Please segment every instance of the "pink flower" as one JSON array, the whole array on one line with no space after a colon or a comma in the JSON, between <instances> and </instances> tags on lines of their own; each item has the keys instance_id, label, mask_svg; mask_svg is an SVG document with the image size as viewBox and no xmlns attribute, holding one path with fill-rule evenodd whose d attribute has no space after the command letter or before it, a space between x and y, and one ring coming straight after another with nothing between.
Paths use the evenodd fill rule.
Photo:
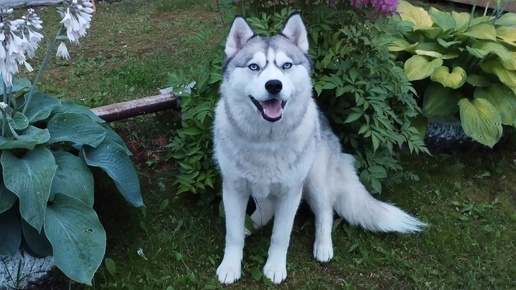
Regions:
<instances>
[{"instance_id":1,"label":"pink flower","mask_svg":"<svg viewBox=\"0 0 516 290\"><path fill-rule=\"evenodd\" d=\"M350 2L352 6L357 8L361 8L370 4L372 5L375 11L376 12L380 14L387 15L388 15L392 14L395 10L397 6L399 0L350 0Z\"/></svg>"}]
</instances>

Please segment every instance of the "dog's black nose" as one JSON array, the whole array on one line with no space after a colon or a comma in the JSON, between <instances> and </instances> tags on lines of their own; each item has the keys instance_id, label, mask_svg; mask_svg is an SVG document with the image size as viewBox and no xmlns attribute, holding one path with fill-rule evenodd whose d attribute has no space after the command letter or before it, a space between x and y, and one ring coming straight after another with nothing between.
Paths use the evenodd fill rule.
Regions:
<instances>
[{"instance_id":1,"label":"dog's black nose","mask_svg":"<svg viewBox=\"0 0 516 290\"><path fill-rule=\"evenodd\" d=\"M272 80L270 80L265 83L265 87L268 92L272 94L276 94L280 92L282 89L282 83L280 80L274 79Z\"/></svg>"}]
</instances>

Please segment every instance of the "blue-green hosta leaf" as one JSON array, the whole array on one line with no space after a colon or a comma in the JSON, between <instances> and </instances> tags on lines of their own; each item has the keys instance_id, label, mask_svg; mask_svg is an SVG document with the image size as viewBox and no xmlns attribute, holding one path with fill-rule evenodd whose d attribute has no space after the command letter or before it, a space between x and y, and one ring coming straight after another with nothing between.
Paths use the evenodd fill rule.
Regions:
<instances>
[{"instance_id":1,"label":"blue-green hosta leaf","mask_svg":"<svg viewBox=\"0 0 516 290\"><path fill-rule=\"evenodd\" d=\"M502 44L490 41L476 41L472 47L467 46L466 49L473 55L478 58L485 58L487 55L492 54L499 56L500 61L506 69L511 70L516 70L516 56L514 55Z\"/></svg>"},{"instance_id":2,"label":"blue-green hosta leaf","mask_svg":"<svg viewBox=\"0 0 516 290\"><path fill-rule=\"evenodd\" d=\"M106 130L100 125L86 116L75 113L58 113L52 116L48 122L47 128L50 133L50 140L48 140L48 144L65 141L74 143L78 148L84 145L88 145L94 147L98 146L104 139L106 135Z\"/></svg>"},{"instance_id":3,"label":"blue-green hosta leaf","mask_svg":"<svg viewBox=\"0 0 516 290\"><path fill-rule=\"evenodd\" d=\"M69 195L80 200L92 208L94 200L94 180L91 172L84 160L70 153L62 151L58 152L53 152L56 164L58 167L52 183L50 201L58 193Z\"/></svg>"},{"instance_id":4,"label":"blue-green hosta leaf","mask_svg":"<svg viewBox=\"0 0 516 290\"><path fill-rule=\"evenodd\" d=\"M456 23L456 25L455 30L458 32L462 32L466 31L471 18L470 14L465 12L460 12L460 13L453 11L452 10L451 14Z\"/></svg>"},{"instance_id":5,"label":"blue-green hosta leaf","mask_svg":"<svg viewBox=\"0 0 516 290\"><path fill-rule=\"evenodd\" d=\"M455 30L456 26L457 25L455 20L450 13L441 11L431 7L428 11L434 24L435 24L441 28L444 33L451 32L449 31Z\"/></svg>"},{"instance_id":6,"label":"blue-green hosta leaf","mask_svg":"<svg viewBox=\"0 0 516 290\"><path fill-rule=\"evenodd\" d=\"M445 87L438 83L431 83L425 91L422 109L422 113L425 117L430 118L443 118L450 117L456 114L459 110L458 104L459 100L463 97L459 92Z\"/></svg>"},{"instance_id":7,"label":"blue-green hosta leaf","mask_svg":"<svg viewBox=\"0 0 516 290\"><path fill-rule=\"evenodd\" d=\"M491 24L494 18L493 16L481 16L479 17L474 17L471 19L469 25L470 25L469 29L470 28L473 26L480 24L482 24L486 23L487 24Z\"/></svg>"},{"instance_id":8,"label":"blue-green hosta leaf","mask_svg":"<svg viewBox=\"0 0 516 290\"><path fill-rule=\"evenodd\" d=\"M507 12L503 14L493 23L498 26L512 27L516 27L516 13L508 12Z\"/></svg>"},{"instance_id":9,"label":"blue-green hosta leaf","mask_svg":"<svg viewBox=\"0 0 516 290\"><path fill-rule=\"evenodd\" d=\"M510 87L516 87L516 71L512 71L508 70L498 61L493 60L489 60L481 63L480 66L485 72L491 73L496 75L503 84Z\"/></svg>"},{"instance_id":10,"label":"blue-green hosta leaf","mask_svg":"<svg viewBox=\"0 0 516 290\"><path fill-rule=\"evenodd\" d=\"M7 117L9 126L10 126L12 130L21 130L26 129L29 125L29 121L27 117L20 112L15 112L15 113L12 117L10 116Z\"/></svg>"},{"instance_id":11,"label":"blue-green hosta leaf","mask_svg":"<svg viewBox=\"0 0 516 290\"><path fill-rule=\"evenodd\" d=\"M50 135L47 129L42 129L29 125L27 129L24 130L16 135L17 140L7 139L0 136L0 150L13 149L19 148L20 149L27 149L32 150L36 145L45 143L50 139Z\"/></svg>"},{"instance_id":12,"label":"blue-green hosta leaf","mask_svg":"<svg viewBox=\"0 0 516 290\"><path fill-rule=\"evenodd\" d=\"M43 120L49 117L53 110L60 106L61 102L57 99L53 97L42 92L35 92L29 106L25 112L25 114L31 123L38 121ZM19 110L21 111L26 102L28 98L28 94L25 94L22 101L19 102Z\"/></svg>"},{"instance_id":13,"label":"blue-green hosta leaf","mask_svg":"<svg viewBox=\"0 0 516 290\"><path fill-rule=\"evenodd\" d=\"M501 118L502 124L507 125L512 125L516 120L516 96L512 89L500 83L493 83L492 85L486 88L477 88L474 93L474 98L481 98L485 99L495 107L501 114Z\"/></svg>"},{"instance_id":14,"label":"blue-green hosta leaf","mask_svg":"<svg viewBox=\"0 0 516 290\"><path fill-rule=\"evenodd\" d=\"M44 228L39 232L22 219L21 224L24 239L30 249L39 257L45 257L53 255L53 251L52 246L48 240L45 233Z\"/></svg>"},{"instance_id":15,"label":"blue-green hosta leaf","mask_svg":"<svg viewBox=\"0 0 516 290\"><path fill-rule=\"evenodd\" d=\"M27 78L21 78L21 79L14 77L13 80L12 88L10 88L6 91L11 91L12 93L20 91L26 89L30 88L32 84L31 83ZM4 95L3 94L3 85L0 85L0 94Z\"/></svg>"},{"instance_id":16,"label":"blue-green hosta leaf","mask_svg":"<svg viewBox=\"0 0 516 290\"><path fill-rule=\"evenodd\" d=\"M36 147L35 149L27 151L20 159L8 151L3 151L1 157L1 161L4 184L11 191L18 196L21 217L28 222L28 223L39 231L42 227L45 216L45 210L50 193L52 180L57 169L53 155L50 150L44 147Z\"/></svg>"},{"instance_id":17,"label":"blue-green hosta leaf","mask_svg":"<svg viewBox=\"0 0 516 290\"><path fill-rule=\"evenodd\" d=\"M127 147L125 143L119 135L106 123L105 123L101 125L105 130L106 128L106 136L105 138L114 142L121 146L121 148L123 148L127 155L131 157L132 153Z\"/></svg>"},{"instance_id":18,"label":"blue-green hosta leaf","mask_svg":"<svg viewBox=\"0 0 516 290\"><path fill-rule=\"evenodd\" d=\"M502 125L501 114L488 100L481 98L476 98L471 101L464 97L459 103L461 121L465 134L482 144L487 146L492 147L496 144L502 135L503 130Z\"/></svg>"},{"instance_id":19,"label":"blue-green hosta leaf","mask_svg":"<svg viewBox=\"0 0 516 290\"><path fill-rule=\"evenodd\" d=\"M452 46L457 44L461 44L463 42L459 40L445 41L445 40L441 38L437 38L437 41L442 47L447 48L451 47Z\"/></svg>"},{"instance_id":20,"label":"blue-green hosta leaf","mask_svg":"<svg viewBox=\"0 0 516 290\"><path fill-rule=\"evenodd\" d=\"M466 71L462 68L458 66L453 68L451 73L449 72L449 68L445 66L441 66L430 76L432 81L437 82L441 84L445 87L448 87L454 89L460 88L466 81Z\"/></svg>"},{"instance_id":21,"label":"blue-green hosta leaf","mask_svg":"<svg viewBox=\"0 0 516 290\"><path fill-rule=\"evenodd\" d=\"M467 75L466 82L476 87L486 87L490 85L491 83L491 81L487 78L483 76L477 74L473 74L471 73Z\"/></svg>"},{"instance_id":22,"label":"blue-green hosta leaf","mask_svg":"<svg viewBox=\"0 0 516 290\"><path fill-rule=\"evenodd\" d=\"M13 206L17 199L17 196L6 188L2 181L1 183L0 181L0 213L2 213L8 210Z\"/></svg>"},{"instance_id":23,"label":"blue-green hosta leaf","mask_svg":"<svg viewBox=\"0 0 516 290\"><path fill-rule=\"evenodd\" d=\"M417 55L414 55L405 62L404 67L405 73L409 81L420 80L429 77L438 68L443 64L443 60L439 58L431 60L429 57Z\"/></svg>"},{"instance_id":24,"label":"blue-green hosta leaf","mask_svg":"<svg viewBox=\"0 0 516 290\"><path fill-rule=\"evenodd\" d=\"M470 27L463 33L463 35L468 36L475 39L496 41L496 30L494 26L492 24L483 22L478 24L477 24Z\"/></svg>"},{"instance_id":25,"label":"blue-green hosta leaf","mask_svg":"<svg viewBox=\"0 0 516 290\"><path fill-rule=\"evenodd\" d=\"M88 117L94 121L98 123L105 123L105 121L103 120L94 113L89 109L83 106L81 106L69 100L64 100L66 101L62 101L61 105L56 111L56 113L75 113L83 115Z\"/></svg>"},{"instance_id":26,"label":"blue-green hosta leaf","mask_svg":"<svg viewBox=\"0 0 516 290\"><path fill-rule=\"evenodd\" d=\"M139 182L137 174L133 164L123 148L111 140L105 139L100 145L95 148L87 146L83 147L82 154L86 162L89 166L98 167L105 171L113 180L118 189L125 199L134 206L137 207L143 206Z\"/></svg>"},{"instance_id":27,"label":"blue-green hosta leaf","mask_svg":"<svg viewBox=\"0 0 516 290\"><path fill-rule=\"evenodd\" d=\"M407 21L414 23L414 30L424 27L428 27L428 28L432 27L433 23L432 19L428 13L423 8L414 6L406 1L400 1L397 6L397 10L402 20Z\"/></svg>"},{"instance_id":28,"label":"blue-green hosta leaf","mask_svg":"<svg viewBox=\"0 0 516 290\"><path fill-rule=\"evenodd\" d=\"M515 48L516 48L516 27L497 27L496 30L496 37L503 42Z\"/></svg>"},{"instance_id":29,"label":"blue-green hosta leaf","mask_svg":"<svg viewBox=\"0 0 516 290\"><path fill-rule=\"evenodd\" d=\"M10 210L0 214L0 232L2 233L2 237L0 240L0 256L13 256L18 250L21 244L22 234L21 230L20 221L16 214L14 210Z\"/></svg>"},{"instance_id":30,"label":"blue-green hosta leaf","mask_svg":"<svg viewBox=\"0 0 516 290\"><path fill-rule=\"evenodd\" d=\"M99 220L97 215L93 209L79 200L64 194L57 194L54 200L47 208L44 229L48 238L53 248L59 250L53 251L55 264L66 276L75 281L89 285L104 256L106 247L106 233Z\"/></svg>"}]
</instances>

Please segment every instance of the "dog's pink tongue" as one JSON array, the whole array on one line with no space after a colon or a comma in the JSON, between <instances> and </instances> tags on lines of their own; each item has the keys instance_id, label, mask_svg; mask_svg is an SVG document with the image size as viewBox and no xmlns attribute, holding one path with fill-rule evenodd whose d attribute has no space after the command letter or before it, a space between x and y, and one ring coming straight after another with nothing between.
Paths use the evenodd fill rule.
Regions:
<instances>
[{"instance_id":1,"label":"dog's pink tongue","mask_svg":"<svg viewBox=\"0 0 516 290\"><path fill-rule=\"evenodd\" d=\"M260 103L262 104L264 114L270 118L276 118L280 116L281 116L283 110L281 106L281 101L277 99L271 99Z\"/></svg>"}]
</instances>

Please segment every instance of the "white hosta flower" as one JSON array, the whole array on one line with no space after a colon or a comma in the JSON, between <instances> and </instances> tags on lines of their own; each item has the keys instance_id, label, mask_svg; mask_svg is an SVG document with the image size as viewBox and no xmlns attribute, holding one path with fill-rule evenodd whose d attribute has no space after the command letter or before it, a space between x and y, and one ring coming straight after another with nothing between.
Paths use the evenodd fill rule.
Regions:
<instances>
[{"instance_id":1,"label":"white hosta flower","mask_svg":"<svg viewBox=\"0 0 516 290\"><path fill-rule=\"evenodd\" d=\"M2 75L3 81L7 86L11 86L13 77L18 71L18 65L24 65L28 71L33 71L32 66L27 62L27 58L34 58L35 50L38 48L39 42L44 37L33 29L40 29L42 22L35 13L33 9L29 9L27 13L20 19L13 19L12 14L12 9L0 7L0 71Z\"/></svg>"},{"instance_id":2,"label":"white hosta flower","mask_svg":"<svg viewBox=\"0 0 516 290\"><path fill-rule=\"evenodd\" d=\"M62 18L61 23L66 29L66 34L68 39L74 44L78 44L80 38L86 35L86 31L90 26L92 14L94 12L92 8L93 6L89 0L75 0L71 1L69 0L64 2L70 5L66 9L61 7L57 9Z\"/></svg>"},{"instance_id":3,"label":"white hosta flower","mask_svg":"<svg viewBox=\"0 0 516 290\"><path fill-rule=\"evenodd\" d=\"M6 103L2 102L0 102L0 109L5 110L8 106Z\"/></svg>"},{"instance_id":4,"label":"white hosta flower","mask_svg":"<svg viewBox=\"0 0 516 290\"><path fill-rule=\"evenodd\" d=\"M67 48L65 43L63 42L61 42L57 50L57 57L60 57L64 59L69 60L70 58L70 56Z\"/></svg>"}]
</instances>

